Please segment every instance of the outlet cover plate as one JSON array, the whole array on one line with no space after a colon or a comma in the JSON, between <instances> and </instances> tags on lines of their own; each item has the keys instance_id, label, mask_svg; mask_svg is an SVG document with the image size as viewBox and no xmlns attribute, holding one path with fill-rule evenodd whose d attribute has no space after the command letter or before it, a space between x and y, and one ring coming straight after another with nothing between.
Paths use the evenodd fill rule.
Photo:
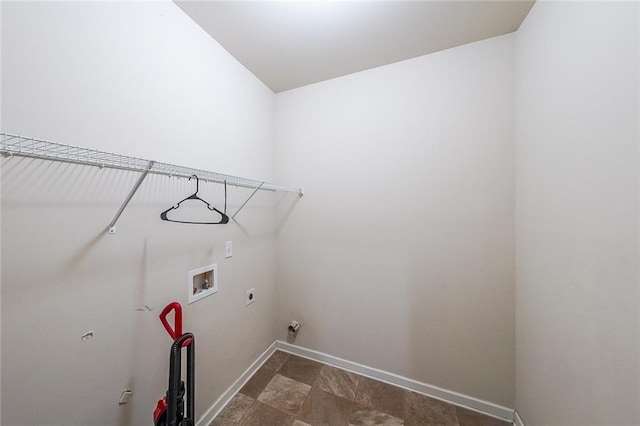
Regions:
<instances>
[{"instance_id":1,"label":"outlet cover plate","mask_svg":"<svg viewBox=\"0 0 640 426\"><path fill-rule=\"evenodd\" d=\"M255 302L255 288L252 288L246 291L246 299L245 301L247 306Z\"/></svg>"}]
</instances>

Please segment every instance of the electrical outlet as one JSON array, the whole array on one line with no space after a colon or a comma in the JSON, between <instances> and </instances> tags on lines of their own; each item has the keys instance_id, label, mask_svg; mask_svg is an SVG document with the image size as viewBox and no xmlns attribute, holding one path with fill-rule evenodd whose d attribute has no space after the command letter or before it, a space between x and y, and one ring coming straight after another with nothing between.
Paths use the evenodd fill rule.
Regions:
<instances>
[{"instance_id":1,"label":"electrical outlet","mask_svg":"<svg viewBox=\"0 0 640 426\"><path fill-rule=\"evenodd\" d=\"M255 288L252 288L246 291L246 305L249 305L255 302Z\"/></svg>"},{"instance_id":2,"label":"electrical outlet","mask_svg":"<svg viewBox=\"0 0 640 426\"><path fill-rule=\"evenodd\" d=\"M227 258L231 258L233 254L232 241L226 241L225 250L225 257Z\"/></svg>"}]
</instances>

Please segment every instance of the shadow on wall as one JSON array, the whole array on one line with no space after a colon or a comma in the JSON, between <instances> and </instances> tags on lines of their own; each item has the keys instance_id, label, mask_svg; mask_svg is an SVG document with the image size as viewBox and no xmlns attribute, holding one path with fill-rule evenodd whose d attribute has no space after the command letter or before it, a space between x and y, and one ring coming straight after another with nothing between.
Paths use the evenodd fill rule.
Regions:
<instances>
[{"instance_id":1,"label":"shadow on wall","mask_svg":"<svg viewBox=\"0 0 640 426\"><path fill-rule=\"evenodd\" d=\"M284 192L276 203L276 208L278 212L277 218L276 231L276 236L286 224L288 220L302 196L295 193L290 193Z\"/></svg>"}]
</instances>

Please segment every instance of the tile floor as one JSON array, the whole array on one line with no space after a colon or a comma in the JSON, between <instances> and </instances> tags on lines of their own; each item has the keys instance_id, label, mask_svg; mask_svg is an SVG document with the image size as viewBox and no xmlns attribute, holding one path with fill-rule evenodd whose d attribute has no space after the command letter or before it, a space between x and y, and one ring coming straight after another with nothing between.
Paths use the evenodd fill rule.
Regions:
<instances>
[{"instance_id":1,"label":"tile floor","mask_svg":"<svg viewBox=\"0 0 640 426\"><path fill-rule=\"evenodd\" d=\"M276 351L220 413L210 426L234 425L249 426L335 426L383 425L394 426L400 425L415 426L507 426L511 423L502 421L432 399L426 396L280 351Z\"/></svg>"}]
</instances>

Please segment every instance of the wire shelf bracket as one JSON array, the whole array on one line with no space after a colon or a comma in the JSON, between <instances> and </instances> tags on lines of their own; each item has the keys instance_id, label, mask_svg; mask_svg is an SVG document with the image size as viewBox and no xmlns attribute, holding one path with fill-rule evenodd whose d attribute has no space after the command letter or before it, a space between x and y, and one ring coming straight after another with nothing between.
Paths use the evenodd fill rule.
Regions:
<instances>
[{"instance_id":1,"label":"wire shelf bracket","mask_svg":"<svg viewBox=\"0 0 640 426\"><path fill-rule=\"evenodd\" d=\"M107 234L115 234L117 222L131 200L149 174L153 174L177 177L189 177L196 174L201 181L212 182L253 189L254 191L233 215L232 219L240 212L259 190L296 193L299 197L303 197L303 189L298 187L278 185L272 183L176 165L86 148L52 142L40 139L0 132L0 154L6 157L16 156L99 167L141 172L141 174L107 228Z\"/></svg>"},{"instance_id":2,"label":"wire shelf bracket","mask_svg":"<svg viewBox=\"0 0 640 426\"><path fill-rule=\"evenodd\" d=\"M146 177L153 166L155 162L150 160L147 167L141 174L118 211L110 223L108 227L108 234L116 234L116 224L119 218L143 182Z\"/></svg>"},{"instance_id":3,"label":"wire shelf bracket","mask_svg":"<svg viewBox=\"0 0 640 426\"><path fill-rule=\"evenodd\" d=\"M253 197L257 192L261 189L265 182L261 182L260 185L255 188L255 189L247 199L231 217L232 221L236 216L245 206Z\"/></svg>"}]
</instances>

